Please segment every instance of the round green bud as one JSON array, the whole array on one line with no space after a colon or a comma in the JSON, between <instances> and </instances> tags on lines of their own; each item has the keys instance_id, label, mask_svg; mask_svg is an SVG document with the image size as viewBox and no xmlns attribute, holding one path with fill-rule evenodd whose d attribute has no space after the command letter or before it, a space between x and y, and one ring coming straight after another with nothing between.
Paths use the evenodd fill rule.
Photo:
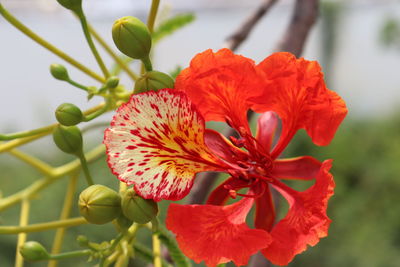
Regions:
<instances>
[{"instance_id":1,"label":"round green bud","mask_svg":"<svg viewBox=\"0 0 400 267\"><path fill-rule=\"evenodd\" d=\"M118 86L119 82L119 78L115 76L112 76L108 78L106 82L106 87L109 88L114 88Z\"/></svg>"},{"instance_id":2,"label":"round green bud","mask_svg":"<svg viewBox=\"0 0 400 267\"><path fill-rule=\"evenodd\" d=\"M72 126L77 124L81 122L82 121L84 116L79 108L73 104L69 103L63 103L56 109L55 114L57 121L61 124L67 126Z\"/></svg>"},{"instance_id":3,"label":"round green bud","mask_svg":"<svg viewBox=\"0 0 400 267\"><path fill-rule=\"evenodd\" d=\"M53 134L53 139L55 143L59 149L66 153L71 154L79 155L82 151L83 141L80 129L78 127L74 126L67 126L59 125L54 129Z\"/></svg>"},{"instance_id":4,"label":"round green bud","mask_svg":"<svg viewBox=\"0 0 400 267\"><path fill-rule=\"evenodd\" d=\"M120 231L123 231L128 229L133 223L133 221L129 219L122 214L117 218L117 220L116 221Z\"/></svg>"},{"instance_id":5,"label":"round green bud","mask_svg":"<svg viewBox=\"0 0 400 267\"><path fill-rule=\"evenodd\" d=\"M136 81L134 91L136 93L140 93L149 91L153 90L155 91L166 88L174 88L174 80L169 75L162 72L156 71L151 71L144 74Z\"/></svg>"},{"instance_id":6,"label":"round green bud","mask_svg":"<svg viewBox=\"0 0 400 267\"><path fill-rule=\"evenodd\" d=\"M22 255L25 260L30 261L37 261L46 260L50 258L50 256L46 249L39 243L35 241L28 241L23 244L19 249L20 254Z\"/></svg>"},{"instance_id":7,"label":"round green bud","mask_svg":"<svg viewBox=\"0 0 400 267\"><path fill-rule=\"evenodd\" d=\"M115 44L120 51L126 55L132 58L139 59L147 58L149 55L151 47L151 36L149 31L146 25L138 19L134 17L130 16L126 16L116 20L112 28L112 36Z\"/></svg>"},{"instance_id":8,"label":"round green bud","mask_svg":"<svg viewBox=\"0 0 400 267\"><path fill-rule=\"evenodd\" d=\"M56 79L64 81L68 81L69 80L69 76L67 70L63 65L57 64L51 64L50 67L50 71L53 77Z\"/></svg>"},{"instance_id":9,"label":"round green bud","mask_svg":"<svg viewBox=\"0 0 400 267\"><path fill-rule=\"evenodd\" d=\"M89 187L82 191L79 197L78 205L80 214L89 222L95 224L104 224L110 222L119 216L121 212L121 199L118 193L111 189L107 187L102 185L97 184Z\"/></svg>"},{"instance_id":10,"label":"round green bud","mask_svg":"<svg viewBox=\"0 0 400 267\"><path fill-rule=\"evenodd\" d=\"M82 10L82 0L57 0L58 3L64 7L75 12L81 12Z\"/></svg>"},{"instance_id":11,"label":"round green bud","mask_svg":"<svg viewBox=\"0 0 400 267\"><path fill-rule=\"evenodd\" d=\"M156 202L150 199L144 199L138 195L136 193L133 189L129 189L123 194L121 205L123 214L129 219L140 224L145 224L149 222L157 216L158 212L158 206Z\"/></svg>"}]
</instances>

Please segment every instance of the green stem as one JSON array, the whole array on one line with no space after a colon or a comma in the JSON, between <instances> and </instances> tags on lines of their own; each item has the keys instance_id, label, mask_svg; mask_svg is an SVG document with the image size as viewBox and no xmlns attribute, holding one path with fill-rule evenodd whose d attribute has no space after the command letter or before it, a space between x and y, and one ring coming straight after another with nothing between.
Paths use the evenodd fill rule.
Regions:
<instances>
[{"instance_id":1,"label":"green stem","mask_svg":"<svg viewBox=\"0 0 400 267\"><path fill-rule=\"evenodd\" d=\"M48 131L37 134L32 136L22 137L22 138L5 143L1 144L0 142L0 153L7 151L8 151L14 148L30 142L45 136L51 133L52 131L58 124L53 124L45 127L49 127ZM82 113L85 115L88 115L102 108L104 104L100 104L96 106L89 109Z\"/></svg>"},{"instance_id":2,"label":"green stem","mask_svg":"<svg viewBox=\"0 0 400 267\"><path fill-rule=\"evenodd\" d=\"M152 2L148 18L147 22L147 26L148 28L150 33L152 33L154 29L155 19L156 21L156 16L158 11L160 0L152 0Z\"/></svg>"},{"instance_id":3,"label":"green stem","mask_svg":"<svg viewBox=\"0 0 400 267\"><path fill-rule=\"evenodd\" d=\"M22 233L37 232L46 231L52 229L56 229L62 227L69 227L76 226L84 224L87 224L87 221L82 217L76 217L78 218L73 218L69 219L53 221L44 223L40 223L23 226L0 226L0 234L17 234Z\"/></svg>"},{"instance_id":4,"label":"green stem","mask_svg":"<svg viewBox=\"0 0 400 267\"><path fill-rule=\"evenodd\" d=\"M65 81L72 85L76 87L85 91L88 91L89 90L88 87L81 84L70 79L69 79Z\"/></svg>"},{"instance_id":5,"label":"green stem","mask_svg":"<svg viewBox=\"0 0 400 267\"><path fill-rule=\"evenodd\" d=\"M51 176L53 169L51 166L44 162L30 155L20 151L16 149L13 149L8 152L16 157L35 168L43 174L47 176Z\"/></svg>"},{"instance_id":6,"label":"green stem","mask_svg":"<svg viewBox=\"0 0 400 267\"><path fill-rule=\"evenodd\" d=\"M105 65L96 48L94 44L91 36L89 30L86 18L83 11L81 10L80 12L76 13L78 17L80 20L81 24L85 37L92 52L100 68L104 75L106 79L107 78L110 76L108 71Z\"/></svg>"},{"instance_id":7,"label":"green stem","mask_svg":"<svg viewBox=\"0 0 400 267\"><path fill-rule=\"evenodd\" d=\"M86 160L85 156L82 151L82 153L77 157L81 160L80 161L81 165L87 182L89 186L93 185L94 183L88 167L88 164Z\"/></svg>"},{"instance_id":8,"label":"green stem","mask_svg":"<svg viewBox=\"0 0 400 267\"><path fill-rule=\"evenodd\" d=\"M52 174L50 177L46 177L34 182L34 183L20 191L9 196L4 198L0 199L0 211L4 210L13 205L21 201L25 198L29 198L56 181L65 175L77 170L81 167L80 160L76 158L76 160L54 169ZM104 147L105 146L101 145L88 152L85 157L89 163L101 157L104 153Z\"/></svg>"},{"instance_id":9,"label":"green stem","mask_svg":"<svg viewBox=\"0 0 400 267\"><path fill-rule=\"evenodd\" d=\"M23 33L42 46L50 51L64 60L77 68L91 77L97 80L102 83L104 83L105 79L88 68L77 61L42 38L35 33L23 24L4 8L0 2L0 14L11 24Z\"/></svg>"},{"instance_id":10,"label":"green stem","mask_svg":"<svg viewBox=\"0 0 400 267\"><path fill-rule=\"evenodd\" d=\"M74 200L74 194L76 190L77 181L79 176L79 172L76 172L71 175L68 185L67 190L65 197L62 211L60 216L60 220L64 220L69 218L73 204ZM57 229L53 243L51 254L56 254L60 252L64 238L66 230L66 228L61 228ZM58 262L56 261L49 261L48 267L56 267Z\"/></svg>"},{"instance_id":11,"label":"green stem","mask_svg":"<svg viewBox=\"0 0 400 267\"><path fill-rule=\"evenodd\" d=\"M107 98L105 102L105 103L102 108L94 112L89 115L84 117L83 120L83 121L87 122L92 120L96 118L104 113L108 111L109 108L111 103L110 102Z\"/></svg>"},{"instance_id":12,"label":"green stem","mask_svg":"<svg viewBox=\"0 0 400 267\"><path fill-rule=\"evenodd\" d=\"M21 204L21 209L19 227L24 227L28 224L30 207L30 203L28 199L24 199ZM17 250L16 254L16 258L15 267L23 267L24 261L22 255L19 253L19 249L26 241L27 236L26 233L19 233L18 235L18 239L16 249Z\"/></svg>"},{"instance_id":13,"label":"green stem","mask_svg":"<svg viewBox=\"0 0 400 267\"><path fill-rule=\"evenodd\" d=\"M114 52L100 35L89 25L88 25L90 33L105 50L114 60L128 75L134 81L136 81L138 78L137 74L134 73L120 57L116 54Z\"/></svg>"},{"instance_id":14,"label":"green stem","mask_svg":"<svg viewBox=\"0 0 400 267\"><path fill-rule=\"evenodd\" d=\"M152 229L153 233L152 234L153 250L154 260L153 258L154 267L162 267L161 256L161 243L159 237L158 229L159 227L159 223L157 218L156 218L152 220Z\"/></svg>"},{"instance_id":15,"label":"green stem","mask_svg":"<svg viewBox=\"0 0 400 267\"><path fill-rule=\"evenodd\" d=\"M153 70L151 61L149 57L148 57L141 59L142 62L146 71L148 72Z\"/></svg>"},{"instance_id":16,"label":"green stem","mask_svg":"<svg viewBox=\"0 0 400 267\"><path fill-rule=\"evenodd\" d=\"M0 140L11 140L19 138L27 137L40 134L43 133L49 132L56 126L54 125L51 125L47 126L31 130L23 131L15 133L7 134L0 134Z\"/></svg>"},{"instance_id":17,"label":"green stem","mask_svg":"<svg viewBox=\"0 0 400 267\"><path fill-rule=\"evenodd\" d=\"M50 255L50 259L53 260L58 260L77 257L87 256L91 255L92 251L88 249L84 250L72 251L58 254Z\"/></svg>"}]
</instances>

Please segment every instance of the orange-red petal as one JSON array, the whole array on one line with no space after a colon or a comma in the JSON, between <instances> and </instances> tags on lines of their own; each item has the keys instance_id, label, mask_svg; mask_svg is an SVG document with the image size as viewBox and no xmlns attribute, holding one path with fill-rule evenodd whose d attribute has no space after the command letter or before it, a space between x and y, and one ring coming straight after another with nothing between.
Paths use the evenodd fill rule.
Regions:
<instances>
[{"instance_id":1,"label":"orange-red petal","mask_svg":"<svg viewBox=\"0 0 400 267\"><path fill-rule=\"evenodd\" d=\"M261 149L265 152L270 152L275 134L277 129L278 123L278 118L276 114L273 112L269 111L262 114L261 114L257 121L257 127L256 138L258 142L258 145L262 147L258 148Z\"/></svg>"},{"instance_id":2,"label":"orange-red petal","mask_svg":"<svg viewBox=\"0 0 400 267\"><path fill-rule=\"evenodd\" d=\"M279 52L269 56L256 67L263 72L267 80L267 84L264 90L264 96L252 99L254 104L252 108L258 112L262 112L270 110L275 111L280 117L282 121L282 132L279 145L273 153L275 157L281 152L298 129L304 128L310 136L315 144L320 145L326 145L330 143L338 127L348 112L344 101L334 92L327 89L323 77L319 64L315 61L308 61L302 58L298 59L292 54L284 52Z\"/></svg>"},{"instance_id":3,"label":"orange-red petal","mask_svg":"<svg viewBox=\"0 0 400 267\"><path fill-rule=\"evenodd\" d=\"M285 159L279 159L274 161L274 167L272 171L273 176L283 179L291 179L310 180L315 179L320 170L321 162L312 157L308 156L304 156L300 157Z\"/></svg>"},{"instance_id":4,"label":"orange-red petal","mask_svg":"<svg viewBox=\"0 0 400 267\"><path fill-rule=\"evenodd\" d=\"M192 185L196 173L211 170L218 170L221 163L219 159L213 155L204 143L204 120L195 107L184 93L169 89L164 89L157 92L148 92L132 96L129 102L119 108L111 123L111 127L106 130L103 143L106 145L109 165L113 172L120 180L125 182L129 185L134 184L136 190L143 198L151 198L157 201L163 199L178 200L186 196Z\"/></svg>"},{"instance_id":5,"label":"orange-red petal","mask_svg":"<svg viewBox=\"0 0 400 267\"><path fill-rule=\"evenodd\" d=\"M232 261L238 266L247 264L250 256L269 245L271 241L271 237L266 231L257 229L250 229L245 223L246 217L254 201L252 198L246 198L229 206L199 205L183 205L171 204L168 211L167 218L167 228L175 233L179 246L184 254L198 263L204 260L207 266L211 266Z\"/></svg>"},{"instance_id":6,"label":"orange-red petal","mask_svg":"<svg viewBox=\"0 0 400 267\"><path fill-rule=\"evenodd\" d=\"M176 79L175 88L184 91L196 105L206 121L227 121L235 128L243 127L249 131L247 120L247 111L252 104L247 100L252 97L257 97L261 95L263 88L262 84L263 80L261 75L259 75L252 60L242 56L233 54L229 49L222 49L214 53L212 50L207 50L195 56L192 60L189 67L183 70Z\"/></svg>"},{"instance_id":7,"label":"orange-red petal","mask_svg":"<svg viewBox=\"0 0 400 267\"><path fill-rule=\"evenodd\" d=\"M289 204L289 211L285 218L278 222L273 228L271 232L273 241L268 248L261 251L274 265L286 265L298 254L307 249L307 245L313 246L317 244L320 238L327 236L329 226L331 221L326 214L328 199L333 195L333 191L335 184L332 176L329 172L332 160L328 160L323 162L319 172L316 178L315 184L304 192L298 192L293 190L282 184L275 184L274 186L287 200Z\"/></svg>"}]
</instances>

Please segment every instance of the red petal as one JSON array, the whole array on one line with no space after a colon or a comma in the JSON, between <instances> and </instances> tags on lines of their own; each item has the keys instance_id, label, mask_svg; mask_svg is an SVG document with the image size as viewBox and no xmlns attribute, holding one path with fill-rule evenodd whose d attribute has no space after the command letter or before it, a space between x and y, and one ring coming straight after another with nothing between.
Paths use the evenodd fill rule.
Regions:
<instances>
[{"instance_id":1,"label":"red petal","mask_svg":"<svg viewBox=\"0 0 400 267\"><path fill-rule=\"evenodd\" d=\"M222 263L233 261L237 266L247 264L249 257L261 249L267 247L271 241L270 236L266 231L257 229L250 229L245 223L246 217L253 203L253 199L249 198L245 198L240 201L228 206L198 205L185 205L171 204L168 211L166 223L168 229L175 233L179 246L184 254L198 263L204 260L207 266L215 266Z\"/></svg>"},{"instance_id":2,"label":"red petal","mask_svg":"<svg viewBox=\"0 0 400 267\"><path fill-rule=\"evenodd\" d=\"M278 156L298 129L305 128L315 144L320 145L325 145L329 144L337 129L347 113L347 109L344 101L334 92L326 88L320 66L317 62L300 59L296 59L294 55L284 52L274 54L267 58L256 67L264 72L269 82L265 90L264 96L252 99L254 103L253 109L258 112L262 112L270 110L275 111L280 117L282 121L282 133L281 138L273 153L274 158Z\"/></svg>"},{"instance_id":3,"label":"red petal","mask_svg":"<svg viewBox=\"0 0 400 267\"><path fill-rule=\"evenodd\" d=\"M229 179L228 179L213 190L207 200L207 204L212 205L224 205L229 198L230 196L230 189L234 189L243 188L249 187L250 184L244 180L230 177Z\"/></svg>"},{"instance_id":4,"label":"red petal","mask_svg":"<svg viewBox=\"0 0 400 267\"><path fill-rule=\"evenodd\" d=\"M179 90L185 91L204 117L206 121L230 121L231 126L237 129L242 126L249 131L246 114L251 104L248 100L251 97L258 97L262 92L258 89L263 89L260 85L263 81L258 74L253 61L245 57L233 54L229 49L222 49L215 53L211 50L208 50L195 56L192 60L190 66L182 71L176 79L175 88Z\"/></svg>"},{"instance_id":5,"label":"red petal","mask_svg":"<svg viewBox=\"0 0 400 267\"><path fill-rule=\"evenodd\" d=\"M206 129L204 137L205 139L205 143L210 149L214 154L227 161L234 164L239 160L245 160L248 158L248 154L235 146L221 134L215 131L210 129Z\"/></svg>"},{"instance_id":6,"label":"red petal","mask_svg":"<svg viewBox=\"0 0 400 267\"><path fill-rule=\"evenodd\" d=\"M318 243L320 238L327 236L329 226L331 221L326 214L328 199L333 195L334 183L333 177L329 172L332 160L328 160L323 162L320 170L317 176L315 184L307 190L303 192L298 192L281 183L274 186L287 200L290 206L289 211L285 218L278 222L274 227L271 233L273 241L269 247L261 252L274 264L279 265L287 265L296 255L305 251L308 245L314 246Z\"/></svg>"},{"instance_id":7,"label":"red petal","mask_svg":"<svg viewBox=\"0 0 400 267\"><path fill-rule=\"evenodd\" d=\"M275 221L275 209L272 197L269 186L267 184L264 194L260 197L256 199L255 221L255 227L259 229L263 229L269 232L270 232Z\"/></svg>"},{"instance_id":8,"label":"red petal","mask_svg":"<svg viewBox=\"0 0 400 267\"><path fill-rule=\"evenodd\" d=\"M319 172L321 166L321 162L312 157L308 156L299 157L288 159L280 159L274 161L274 166L272 172L273 176L284 179L291 179L310 180L315 178Z\"/></svg>"},{"instance_id":9,"label":"red petal","mask_svg":"<svg viewBox=\"0 0 400 267\"><path fill-rule=\"evenodd\" d=\"M175 91L168 88L157 92L149 92L132 96L129 102L119 108L111 123L111 127L106 130L103 143L107 146L108 163L113 172L120 180L130 184L134 184L137 192L145 198L151 198L157 201L162 199L177 200L183 198L189 191L193 183L194 175L199 172L218 169L219 159L214 156L204 143L204 120L183 92Z\"/></svg>"},{"instance_id":10,"label":"red petal","mask_svg":"<svg viewBox=\"0 0 400 267\"><path fill-rule=\"evenodd\" d=\"M278 125L278 118L274 112L265 112L258 118L257 123L257 131L256 138L258 142L262 147L263 151L270 152L275 132Z\"/></svg>"}]
</instances>

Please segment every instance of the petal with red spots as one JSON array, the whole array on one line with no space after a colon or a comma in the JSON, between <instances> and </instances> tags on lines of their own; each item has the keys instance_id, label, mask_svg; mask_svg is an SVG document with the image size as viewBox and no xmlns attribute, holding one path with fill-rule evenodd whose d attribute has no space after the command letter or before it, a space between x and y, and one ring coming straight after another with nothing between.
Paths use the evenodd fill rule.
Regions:
<instances>
[{"instance_id":1,"label":"petal with red spots","mask_svg":"<svg viewBox=\"0 0 400 267\"><path fill-rule=\"evenodd\" d=\"M276 112L280 117L282 121L282 133L279 143L275 148L273 155L275 157L279 155L298 129L304 128L310 136L315 144L320 145L326 145L330 143L338 127L348 112L344 101L334 92L327 89L323 77L319 64L315 61L307 61L302 58L298 59L292 54L284 52L278 52L268 57L257 66L258 69L264 72L268 83L264 89L264 97L252 98L254 104L252 107L255 111L260 112L271 110Z\"/></svg>"},{"instance_id":2,"label":"petal with red spots","mask_svg":"<svg viewBox=\"0 0 400 267\"><path fill-rule=\"evenodd\" d=\"M271 240L269 233L263 230L255 229L250 229L245 223L246 217L254 201L252 198L246 198L229 206L199 205L185 205L171 204L168 211L167 218L167 228L175 233L179 246L184 254L198 263L204 260L207 266L211 266L232 261L238 266L247 264L249 257L270 244Z\"/></svg>"},{"instance_id":3,"label":"petal with red spots","mask_svg":"<svg viewBox=\"0 0 400 267\"><path fill-rule=\"evenodd\" d=\"M289 211L285 218L278 222L273 228L271 232L273 240L270 246L261 252L275 265L287 265L297 254L301 253L307 249L307 245L313 246L317 244L320 238L327 236L329 226L331 221L326 214L328 199L333 195L333 191L335 184L332 176L329 172L332 160L327 160L323 162L318 174L314 185L305 191L299 192L292 189L280 182L273 186L285 197L289 204Z\"/></svg>"},{"instance_id":4,"label":"petal with red spots","mask_svg":"<svg viewBox=\"0 0 400 267\"><path fill-rule=\"evenodd\" d=\"M157 92L148 92L132 96L129 102L119 108L111 123L111 127L106 130L103 143L107 146L108 163L113 172L120 180L125 182L129 185L134 184L136 190L143 198L151 198L157 201L162 199L177 200L183 198L191 188L196 173L204 171L220 169L220 160L212 154L204 143L204 121L201 115L183 92L176 91L169 89L164 89Z\"/></svg>"},{"instance_id":5,"label":"petal with red spots","mask_svg":"<svg viewBox=\"0 0 400 267\"><path fill-rule=\"evenodd\" d=\"M263 83L262 75L257 74L257 70L252 60L242 56L233 54L229 49L222 49L215 53L211 50L208 50L195 56L192 60L189 67L183 70L176 79L175 88L179 90L185 91L198 108L206 121L228 121L229 124L236 129L242 127L249 131L246 114L251 104L248 100L251 97L256 97L261 95L263 87L259 85Z\"/></svg>"}]
</instances>

